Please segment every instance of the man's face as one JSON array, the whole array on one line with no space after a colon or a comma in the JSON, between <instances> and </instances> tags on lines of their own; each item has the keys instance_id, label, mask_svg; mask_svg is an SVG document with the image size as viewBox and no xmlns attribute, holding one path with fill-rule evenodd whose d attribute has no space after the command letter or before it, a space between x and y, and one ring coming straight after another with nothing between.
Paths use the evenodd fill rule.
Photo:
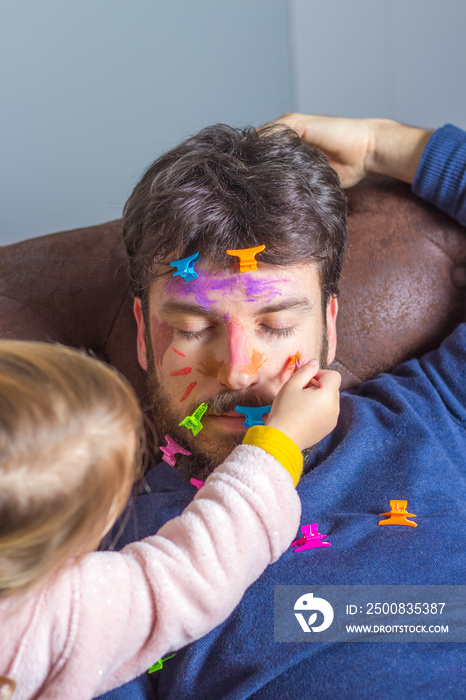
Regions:
<instances>
[{"instance_id":1,"label":"man's face","mask_svg":"<svg viewBox=\"0 0 466 700\"><path fill-rule=\"evenodd\" d=\"M299 353L302 363L316 357L324 367L335 358L337 301L331 298L327 305L326 323L323 318L321 288L316 265L309 264L298 267L273 267L259 264L257 271L240 273L232 269L218 271L195 265L200 277L187 283L180 276L156 279L149 289L149 329L145 324L139 298L135 300L134 311L138 326L137 346L139 362L148 373L148 383L154 410L154 420L162 445L164 435L169 434L176 442L192 452L192 457L177 456L177 465L185 474L202 478L225 459L234 447L242 441L246 430L243 426L245 417L234 410L234 405L249 406L268 405L292 373L293 357ZM210 407L201 420L203 428L196 436L179 423L198 408L203 401Z\"/></svg>"}]
</instances>

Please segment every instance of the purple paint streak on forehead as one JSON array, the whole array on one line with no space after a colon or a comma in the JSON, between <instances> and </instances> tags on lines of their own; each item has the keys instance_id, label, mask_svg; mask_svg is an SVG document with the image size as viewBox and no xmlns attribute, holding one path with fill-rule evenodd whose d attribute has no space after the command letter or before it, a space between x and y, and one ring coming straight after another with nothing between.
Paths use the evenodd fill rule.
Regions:
<instances>
[{"instance_id":1,"label":"purple paint streak on forehead","mask_svg":"<svg viewBox=\"0 0 466 700\"><path fill-rule=\"evenodd\" d=\"M274 297L282 295L279 285L290 281L286 278L275 280L267 280L259 277L253 272L247 272L241 274L244 290L247 297L247 301L250 302L256 301L259 297L264 302L270 302Z\"/></svg>"},{"instance_id":2,"label":"purple paint streak on forehead","mask_svg":"<svg viewBox=\"0 0 466 700\"><path fill-rule=\"evenodd\" d=\"M231 296L240 291L247 297L246 301L253 302L260 298L263 301L267 302L283 293L279 290L279 285L289 281L288 279L268 280L258 277L254 272L244 273L226 277L224 272L213 273L202 270L198 270L198 279L186 282L179 277L172 277L165 285L165 291L169 294L183 297L193 295L197 303L207 308L217 301L208 297L212 294L219 292L224 296Z\"/></svg>"}]
</instances>

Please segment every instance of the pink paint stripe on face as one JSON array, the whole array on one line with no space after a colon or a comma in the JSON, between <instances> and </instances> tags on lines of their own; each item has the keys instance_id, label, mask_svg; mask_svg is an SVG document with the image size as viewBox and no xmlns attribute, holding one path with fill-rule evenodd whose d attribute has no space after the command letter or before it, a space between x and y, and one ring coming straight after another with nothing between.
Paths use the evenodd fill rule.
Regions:
<instances>
[{"instance_id":1,"label":"pink paint stripe on face","mask_svg":"<svg viewBox=\"0 0 466 700\"><path fill-rule=\"evenodd\" d=\"M188 387L185 393L180 400L180 402L184 401L189 395L195 386L196 386L197 382L192 382Z\"/></svg>"},{"instance_id":2,"label":"pink paint stripe on face","mask_svg":"<svg viewBox=\"0 0 466 700\"><path fill-rule=\"evenodd\" d=\"M173 338L173 330L169 325L164 322L158 321L154 316L151 320L151 334L154 356L156 366L161 366L165 352L171 345Z\"/></svg>"},{"instance_id":3,"label":"pink paint stripe on face","mask_svg":"<svg viewBox=\"0 0 466 700\"><path fill-rule=\"evenodd\" d=\"M227 325L229 339L230 361L230 366L235 366L239 365L246 366L250 365L250 358L247 356L245 347L246 341L246 334L243 325L232 319Z\"/></svg>"}]
</instances>

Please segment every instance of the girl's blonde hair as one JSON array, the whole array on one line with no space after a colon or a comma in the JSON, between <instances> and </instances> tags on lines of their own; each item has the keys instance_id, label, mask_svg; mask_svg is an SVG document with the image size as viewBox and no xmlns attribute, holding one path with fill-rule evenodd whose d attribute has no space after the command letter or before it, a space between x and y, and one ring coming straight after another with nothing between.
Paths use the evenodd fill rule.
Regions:
<instances>
[{"instance_id":1,"label":"girl's blonde hair","mask_svg":"<svg viewBox=\"0 0 466 700\"><path fill-rule=\"evenodd\" d=\"M53 573L70 557L94 550L107 530L122 511L141 468L143 420L137 399L128 383L111 368L81 353L62 346L36 342L0 340L0 597L26 591L44 580Z\"/></svg>"}]
</instances>

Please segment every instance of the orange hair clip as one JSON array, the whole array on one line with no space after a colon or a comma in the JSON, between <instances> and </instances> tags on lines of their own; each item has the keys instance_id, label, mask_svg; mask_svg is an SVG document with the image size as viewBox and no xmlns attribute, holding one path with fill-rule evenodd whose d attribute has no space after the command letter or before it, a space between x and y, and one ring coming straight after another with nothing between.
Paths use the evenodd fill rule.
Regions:
<instances>
[{"instance_id":1,"label":"orange hair clip","mask_svg":"<svg viewBox=\"0 0 466 700\"><path fill-rule=\"evenodd\" d=\"M254 271L257 270L257 263L254 256L261 252L265 249L265 245L261 245L254 247L245 249L233 250L226 250L227 254L231 256L235 256L239 258L239 268L240 272Z\"/></svg>"}]
</instances>

